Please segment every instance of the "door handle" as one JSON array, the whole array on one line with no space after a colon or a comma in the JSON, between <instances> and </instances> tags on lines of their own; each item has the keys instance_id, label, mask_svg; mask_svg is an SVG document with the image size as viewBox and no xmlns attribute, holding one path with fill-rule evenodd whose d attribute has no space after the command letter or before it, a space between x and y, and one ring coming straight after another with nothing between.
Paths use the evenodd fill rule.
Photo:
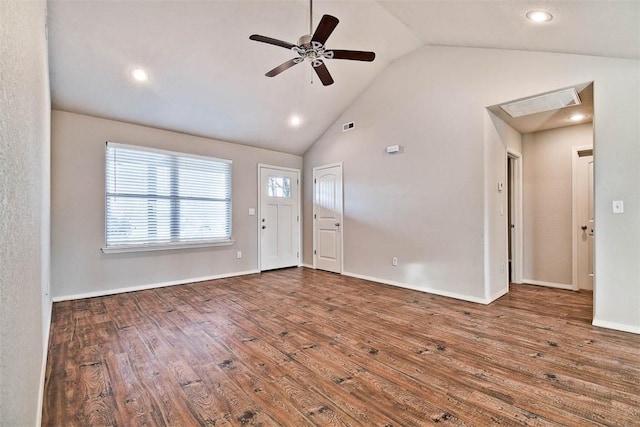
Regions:
<instances>
[{"instance_id":1,"label":"door handle","mask_svg":"<svg viewBox=\"0 0 640 427\"><path fill-rule=\"evenodd\" d=\"M340 225L339 221L338 223L337 221L335 224L336 227L339 227Z\"/></svg>"},{"instance_id":2,"label":"door handle","mask_svg":"<svg viewBox=\"0 0 640 427\"><path fill-rule=\"evenodd\" d=\"M581 226L581 229L584 231L588 230L587 229L587 227L588 226L585 225Z\"/></svg>"}]
</instances>

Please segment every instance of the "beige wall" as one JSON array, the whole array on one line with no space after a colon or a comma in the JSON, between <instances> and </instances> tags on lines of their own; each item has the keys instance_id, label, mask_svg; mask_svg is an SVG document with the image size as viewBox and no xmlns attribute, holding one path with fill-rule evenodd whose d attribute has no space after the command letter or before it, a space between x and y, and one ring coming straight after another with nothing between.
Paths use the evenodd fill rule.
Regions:
<instances>
[{"instance_id":1,"label":"beige wall","mask_svg":"<svg viewBox=\"0 0 640 427\"><path fill-rule=\"evenodd\" d=\"M344 165L344 225L345 271L432 292L459 296L473 300L485 300L490 289L500 288L503 272L495 276L496 263L506 259L506 253L486 260L489 249L506 241L506 227L498 226L496 203L488 200L496 179L507 177L504 163L505 149L485 140L486 113L484 107L594 80L597 158L596 179L596 217L599 232L596 247L595 324L640 332L640 217L635 207L640 206L640 161L639 102L640 70L639 61L547 53L467 48L425 47L403 57L387 68L317 142L305 153L304 234L305 263L312 264L312 187L309 180L313 166L342 161ZM614 216L609 211L613 199L624 199L627 214ZM389 156L384 154L384 147L392 143L404 146L403 154ZM356 122L356 130L342 134L340 125L351 120ZM391 266L391 256L399 257L399 267ZM495 173L496 164L502 172Z\"/></svg>"},{"instance_id":2,"label":"beige wall","mask_svg":"<svg viewBox=\"0 0 640 427\"><path fill-rule=\"evenodd\" d=\"M54 110L52 118L52 290L54 298L113 292L118 289L187 281L209 277L255 271L257 267L257 216L248 216L248 208L257 208L257 164L261 163L294 168L302 168L302 157L140 126ZM104 191L104 157L105 141L110 141L229 159L233 161L233 198L232 237L235 241L234 245L208 248L113 254L105 254L100 250L104 245L105 196ZM236 251L243 251L242 259L236 259Z\"/></svg>"},{"instance_id":3,"label":"beige wall","mask_svg":"<svg viewBox=\"0 0 640 427\"><path fill-rule=\"evenodd\" d=\"M547 282L570 287L572 283L572 147L593 146L593 125L590 123L523 135L523 185L524 225L524 282Z\"/></svg>"},{"instance_id":4,"label":"beige wall","mask_svg":"<svg viewBox=\"0 0 640 427\"><path fill-rule=\"evenodd\" d=\"M0 7L0 258L0 426L39 426L40 408L39 399L43 376L51 305L47 290L49 275L49 186L50 107L47 50L45 35L45 1L1 1Z\"/></svg>"}]
</instances>

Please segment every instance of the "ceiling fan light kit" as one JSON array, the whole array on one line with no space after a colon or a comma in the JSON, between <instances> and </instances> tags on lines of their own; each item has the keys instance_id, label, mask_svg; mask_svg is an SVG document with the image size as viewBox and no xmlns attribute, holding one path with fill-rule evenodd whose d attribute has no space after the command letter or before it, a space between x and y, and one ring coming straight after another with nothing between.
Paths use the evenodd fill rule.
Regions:
<instances>
[{"instance_id":1,"label":"ceiling fan light kit","mask_svg":"<svg viewBox=\"0 0 640 427\"><path fill-rule=\"evenodd\" d=\"M298 56L286 62L267 72L264 76L273 77L294 66L307 60L311 65L324 86L332 85L334 81L323 60L331 59L356 60L370 62L375 59L375 52L348 50L330 50L325 47L326 42L340 21L336 17L329 15L324 15L313 34L304 35L299 38L297 45L273 38L255 34L250 36L251 40L269 44L289 49ZM312 16L310 13L310 25L312 21Z\"/></svg>"}]
</instances>

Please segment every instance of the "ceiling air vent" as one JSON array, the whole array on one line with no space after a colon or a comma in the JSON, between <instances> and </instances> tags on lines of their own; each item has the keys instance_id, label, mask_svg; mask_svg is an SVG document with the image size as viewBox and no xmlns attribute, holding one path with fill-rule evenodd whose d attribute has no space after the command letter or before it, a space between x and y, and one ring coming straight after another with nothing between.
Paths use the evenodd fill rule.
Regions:
<instances>
[{"instance_id":1,"label":"ceiling air vent","mask_svg":"<svg viewBox=\"0 0 640 427\"><path fill-rule=\"evenodd\" d=\"M512 117L515 118L523 116L562 108L572 106L579 105L581 101L575 87L532 97L500 105L501 108Z\"/></svg>"},{"instance_id":2,"label":"ceiling air vent","mask_svg":"<svg viewBox=\"0 0 640 427\"><path fill-rule=\"evenodd\" d=\"M355 122L351 122L343 124L342 129L343 132L346 132L354 129L355 127Z\"/></svg>"}]
</instances>

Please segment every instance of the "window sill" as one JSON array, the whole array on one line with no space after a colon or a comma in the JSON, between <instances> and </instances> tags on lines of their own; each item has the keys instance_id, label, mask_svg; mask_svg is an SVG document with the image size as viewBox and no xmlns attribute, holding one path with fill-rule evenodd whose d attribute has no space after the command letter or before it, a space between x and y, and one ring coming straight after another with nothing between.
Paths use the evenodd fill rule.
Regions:
<instances>
[{"instance_id":1,"label":"window sill","mask_svg":"<svg viewBox=\"0 0 640 427\"><path fill-rule=\"evenodd\" d=\"M223 241L196 243L183 243L173 244L151 245L138 245L124 246L126 245L111 247L105 247L101 248L102 252L106 254L126 253L135 252L164 251L162 250L190 249L223 246L229 246L234 244L235 240L223 240Z\"/></svg>"}]
</instances>

